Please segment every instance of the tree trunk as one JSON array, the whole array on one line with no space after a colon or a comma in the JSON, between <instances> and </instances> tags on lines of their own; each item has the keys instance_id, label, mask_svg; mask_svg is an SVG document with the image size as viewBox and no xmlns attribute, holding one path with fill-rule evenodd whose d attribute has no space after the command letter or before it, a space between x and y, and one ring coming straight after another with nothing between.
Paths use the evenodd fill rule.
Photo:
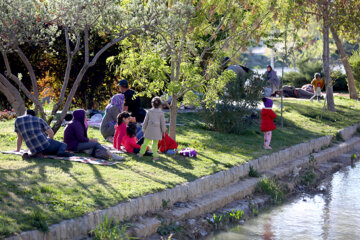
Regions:
<instances>
[{"instance_id":1,"label":"tree trunk","mask_svg":"<svg viewBox=\"0 0 360 240\"><path fill-rule=\"evenodd\" d=\"M1 74L0 75L0 92L2 92L4 94L8 101L14 109L17 116L23 116L26 110L25 104L21 96L19 91Z\"/></svg>"},{"instance_id":2,"label":"tree trunk","mask_svg":"<svg viewBox=\"0 0 360 240\"><path fill-rule=\"evenodd\" d=\"M333 94L333 85L331 81L330 70L330 64L329 43L329 28L330 28L328 12L328 0L324 0L323 21L323 65L325 80L326 91L327 109L330 111L335 111L335 106Z\"/></svg>"},{"instance_id":3,"label":"tree trunk","mask_svg":"<svg viewBox=\"0 0 360 240\"><path fill-rule=\"evenodd\" d=\"M54 132L55 133L59 130L64 119L67 113L70 108L72 101L79 86L81 82L81 81L89 68L89 65L84 65L77 76L77 77L73 85L67 98L63 109L58 120L56 122L52 128L52 129Z\"/></svg>"},{"instance_id":4,"label":"tree trunk","mask_svg":"<svg viewBox=\"0 0 360 240\"><path fill-rule=\"evenodd\" d=\"M176 140L176 129L177 113L178 109L177 108L177 96L175 93L172 97L172 99L170 107L170 131L170 137Z\"/></svg>"},{"instance_id":5,"label":"tree trunk","mask_svg":"<svg viewBox=\"0 0 360 240\"><path fill-rule=\"evenodd\" d=\"M358 96L355 84L355 82L351 66L350 66L346 52L336 30L331 26L330 29L332 33L333 38L340 53L342 62L345 69L348 81L348 87L351 100L352 99L358 99Z\"/></svg>"}]
</instances>

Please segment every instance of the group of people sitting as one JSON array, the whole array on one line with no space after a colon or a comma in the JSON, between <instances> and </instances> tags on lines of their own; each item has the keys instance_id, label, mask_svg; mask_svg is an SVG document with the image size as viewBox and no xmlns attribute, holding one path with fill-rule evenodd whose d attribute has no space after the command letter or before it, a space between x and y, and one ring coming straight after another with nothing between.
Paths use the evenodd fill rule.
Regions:
<instances>
[{"instance_id":1,"label":"group of people sitting","mask_svg":"<svg viewBox=\"0 0 360 240\"><path fill-rule=\"evenodd\" d=\"M158 160L158 151L165 153L175 153L177 148L177 143L167 135L166 130L165 117L163 111L161 111L162 102L160 98L156 97L152 99L152 108L147 112L140 107L140 101L139 97L134 97L135 92L130 89L126 80L122 80L119 82L121 93L113 96L110 103L106 108L104 117L102 121L100 129L101 133L105 139L113 143L114 148L125 151L129 153L134 153L141 157L145 155L152 155L154 160ZM65 157L73 156L73 152L84 152L94 157L104 159L123 160L124 157L110 152L109 150L101 145L98 140L89 138L87 132L88 128L86 114L85 110L79 109L72 112L72 121L64 128L64 142L60 142L53 139L54 133L47 123L43 119L35 117L35 112L31 110L27 111L26 115L18 117L15 122L15 131L18 136L17 147L17 151L21 150L22 141L24 140L32 154L24 153L22 158L38 157L45 155L55 155ZM152 140L152 153L149 151L148 146Z\"/></svg>"}]
</instances>

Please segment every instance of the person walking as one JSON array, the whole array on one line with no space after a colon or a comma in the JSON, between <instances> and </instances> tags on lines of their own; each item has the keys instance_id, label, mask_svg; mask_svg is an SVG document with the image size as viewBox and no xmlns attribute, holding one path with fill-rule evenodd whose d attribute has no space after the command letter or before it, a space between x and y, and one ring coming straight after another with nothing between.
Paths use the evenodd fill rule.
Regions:
<instances>
[{"instance_id":1,"label":"person walking","mask_svg":"<svg viewBox=\"0 0 360 240\"><path fill-rule=\"evenodd\" d=\"M314 74L314 78L311 82L311 86L312 85L314 90L314 94L310 99L311 102L313 102L313 100L316 96L318 102L320 102L320 99L322 95L321 93L321 89L324 87L325 83L325 82L322 78L321 80L321 75L320 73L316 73Z\"/></svg>"}]
</instances>

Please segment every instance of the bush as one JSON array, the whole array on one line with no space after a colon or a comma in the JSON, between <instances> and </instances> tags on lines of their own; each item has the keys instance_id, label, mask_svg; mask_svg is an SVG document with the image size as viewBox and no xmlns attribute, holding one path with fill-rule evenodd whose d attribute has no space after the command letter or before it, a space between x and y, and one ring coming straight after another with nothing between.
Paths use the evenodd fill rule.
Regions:
<instances>
[{"instance_id":1,"label":"bush","mask_svg":"<svg viewBox=\"0 0 360 240\"><path fill-rule=\"evenodd\" d=\"M284 74L284 85L288 85L298 87L304 86L302 85L306 84L310 83L308 79L302 74L298 72L289 72Z\"/></svg>"},{"instance_id":2,"label":"bush","mask_svg":"<svg viewBox=\"0 0 360 240\"><path fill-rule=\"evenodd\" d=\"M317 72L322 73L322 63L318 61L312 63L309 59L298 64L299 72L289 72L284 74L284 85L291 85L297 87L301 87L305 84L309 84L313 78L315 73Z\"/></svg>"},{"instance_id":3,"label":"bush","mask_svg":"<svg viewBox=\"0 0 360 240\"><path fill-rule=\"evenodd\" d=\"M252 114L261 98L265 84L263 77L259 74L251 72L244 75L236 77L227 84L223 94L219 96L219 100L214 109L209 109L203 108L203 118L209 128L218 131L236 133L242 133L247 127L253 123Z\"/></svg>"},{"instance_id":4,"label":"bush","mask_svg":"<svg viewBox=\"0 0 360 240\"><path fill-rule=\"evenodd\" d=\"M355 82L358 92L360 88L360 49L357 49L359 50L353 52L353 54L350 58L349 61L352 68L353 74L354 74Z\"/></svg>"},{"instance_id":5,"label":"bush","mask_svg":"<svg viewBox=\"0 0 360 240\"><path fill-rule=\"evenodd\" d=\"M12 120L10 119L16 118L16 116L15 112L11 111L4 109L6 110L0 111L0 120Z\"/></svg>"},{"instance_id":6,"label":"bush","mask_svg":"<svg viewBox=\"0 0 360 240\"><path fill-rule=\"evenodd\" d=\"M266 194L271 196L271 200L274 204L278 204L282 203L285 199L285 195L283 191L276 181L272 179L266 178L268 177L263 177L259 182L257 186L257 188L258 192Z\"/></svg>"},{"instance_id":7,"label":"bush","mask_svg":"<svg viewBox=\"0 0 360 240\"><path fill-rule=\"evenodd\" d=\"M334 91L347 92L348 90L347 78L346 74L344 74L339 70L337 71L335 71L331 72L331 78L336 81L335 82L333 89Z\"/></svg>"}]
</instances>

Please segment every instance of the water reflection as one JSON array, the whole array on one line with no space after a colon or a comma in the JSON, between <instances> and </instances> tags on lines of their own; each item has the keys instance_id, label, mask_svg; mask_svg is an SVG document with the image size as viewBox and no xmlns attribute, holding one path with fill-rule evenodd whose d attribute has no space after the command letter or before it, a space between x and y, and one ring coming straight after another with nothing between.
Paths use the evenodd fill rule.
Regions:
<instances>
[{"instance_id":1,"label":"water reflection","mask_svg":"<svg viewBox=\"0 0 360 240\"><path fill-rule=\"evenodd\" d=\"M218 240L259 239L269 240L278 239L321 239L325 240L340 239L360 239L360 164L356 164L355 168L348 167L334 174L329 182L327 186L329 192L325 194L318 194L314 196L302 196L290 202L278 207L272 209L248 221L243 225L234 227L228 232L222 232L216 235L214 239Z\"/></svg>"}]
</instances>

